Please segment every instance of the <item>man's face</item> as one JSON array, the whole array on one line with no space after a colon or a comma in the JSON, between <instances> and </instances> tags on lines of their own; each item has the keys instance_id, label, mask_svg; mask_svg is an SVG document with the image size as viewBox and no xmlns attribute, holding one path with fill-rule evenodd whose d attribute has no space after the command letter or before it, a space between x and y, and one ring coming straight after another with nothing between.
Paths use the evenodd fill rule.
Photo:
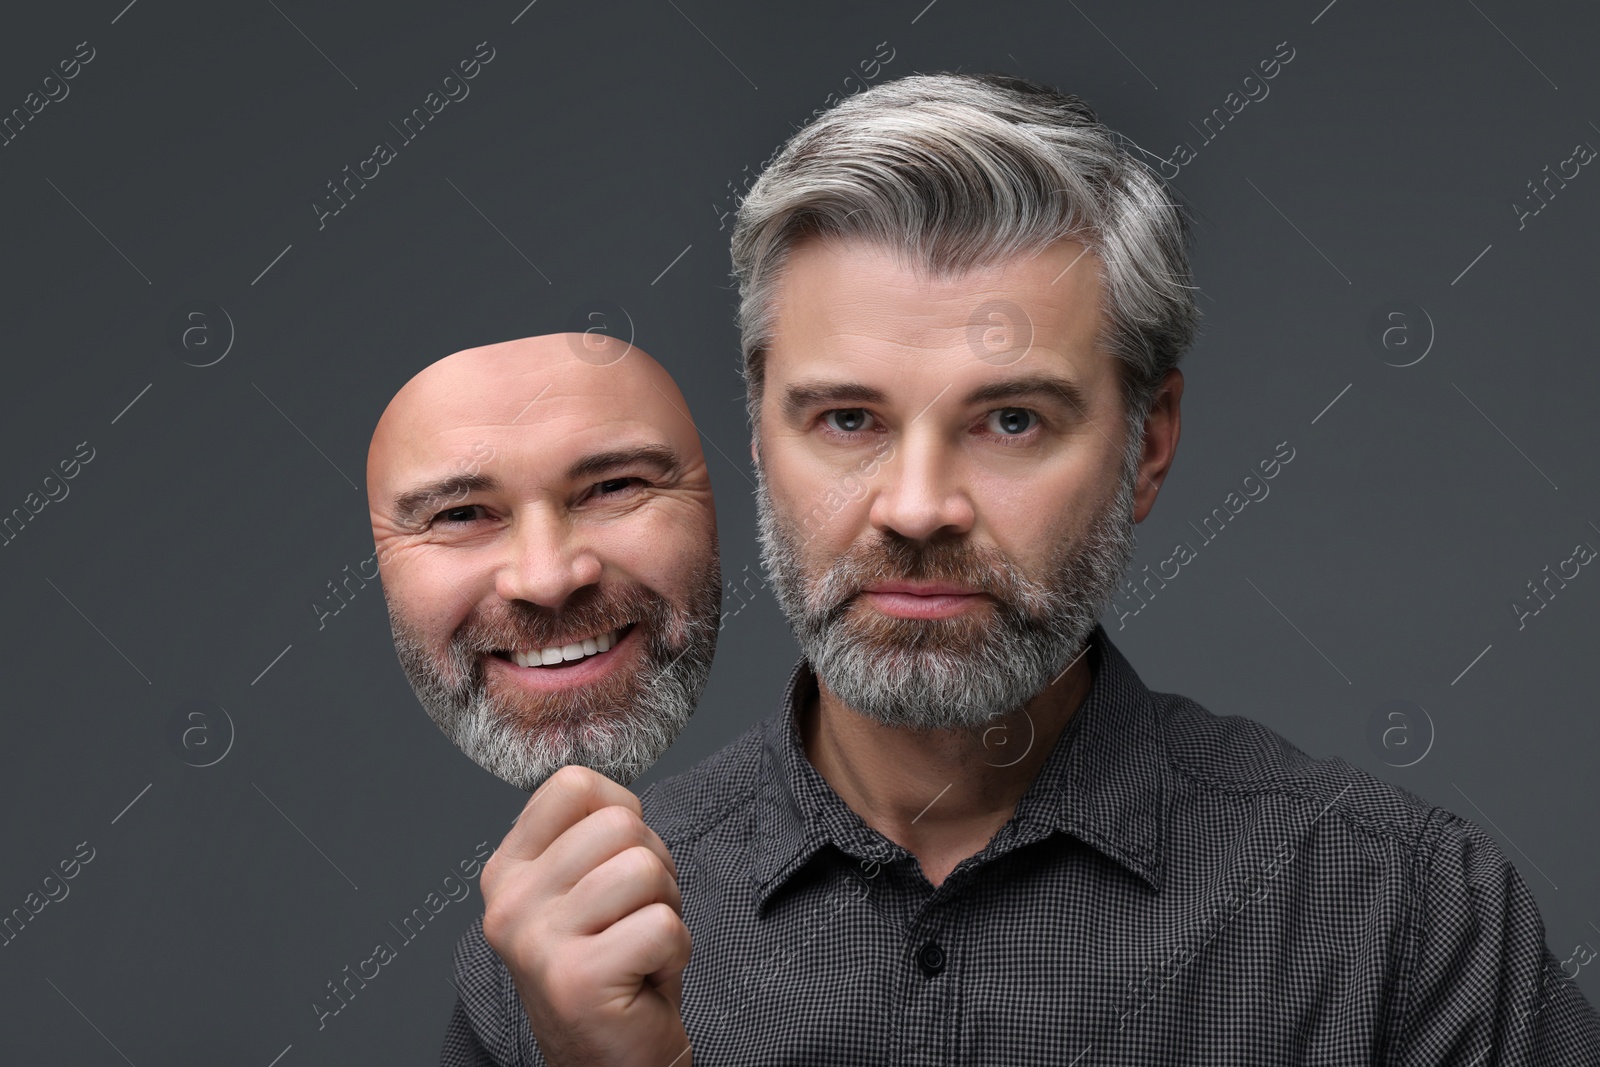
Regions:
<instances>
[{"instance_id":1,"label":"man's face","mask_svg":"<svg viewBox=\"0 0 1600 1067\"><path fill-rule=\"evenodd\" d=\"M403 389L381 421L369 460L369 496L374 534L397 652L409 680L430 716L470 757L508 782L530 791L564 763L587 765L625 783L640 775L679 734L702 690L714 649L720 605L720 573L710 484L694 427L671 377L637 348L607 366L575 358L564 336L531 339L462 352L429 367Z\"/></svg>"},{"instance_id":2,"label":"man's face","mask_svg":"<svg viewBox=\"0 0 1600 1067\"><path fill-rule=\"evenodd\" d=\"M823 685L848 706L886 724L931 728L981 725L1022 706L1063 671L1083 647L1134 552L1133 523L1150 510L1156 486L1142 487L1139 452L1126 450L1125 413L1114 360L1093 344L1101 322L1095 256L1064 240L1037 256L933 281L865 241L809 240L793 250L780 292L773 344L767 353L757 429L758 509L763 555L780 601Z\"/></svg>"}]
</instances>

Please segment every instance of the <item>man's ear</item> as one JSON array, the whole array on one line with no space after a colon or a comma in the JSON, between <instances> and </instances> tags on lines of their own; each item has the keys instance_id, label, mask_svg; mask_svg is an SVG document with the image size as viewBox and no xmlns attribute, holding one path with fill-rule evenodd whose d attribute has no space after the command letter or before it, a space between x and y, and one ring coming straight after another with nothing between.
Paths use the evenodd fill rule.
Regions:
<instances>
[{"instance_id":1,"label":"man's ear","mask_svg":"<svg viewBox=\"0 0 1600 1067\"><path fill-rule=\"evenodd\" d=\"M1133 517L1135 522L1143 522L1153 507L1160 488L1173 462L1180 434L1181 422L1180 403L1184 385L1183 373L1175 368L1166 374L1146 419Z\"/></svg>"}]
</instances>

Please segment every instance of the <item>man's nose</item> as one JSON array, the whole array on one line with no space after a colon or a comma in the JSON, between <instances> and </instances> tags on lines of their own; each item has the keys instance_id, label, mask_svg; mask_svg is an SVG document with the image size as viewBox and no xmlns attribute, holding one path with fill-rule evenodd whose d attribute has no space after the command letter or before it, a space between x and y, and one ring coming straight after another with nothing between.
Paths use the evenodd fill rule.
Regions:
<instances>
[{"instance_id":1,"label":"man's nose","mask_svg":"<svg viewBox=\"0 0 1600 1067\"><path fill-rule=\"evenodd\" d=\"M874 498L868 519L876 529L895 532L913 540L927 540L938 534L964 534L971 531L977 514L965 481L964 467L954 449L940 438L932 424L924 428L913 423L894 444L893 454L879 467L879 488Z\"/></svg>"},{"instance_id":2,"label":"man's nose","mask_svg":"<svg viewBox=\"0 0 1600 1067\"><path fill-rule=\"evenodd\" d=\"M505 555L496 573L496 593L505 600L521 600L551 608L558 607L579 588L597 583L603 570L601 560L577 530L562 517L543 510L530 510L518 514L506 542Z\"/></svg>"}]
</instances>

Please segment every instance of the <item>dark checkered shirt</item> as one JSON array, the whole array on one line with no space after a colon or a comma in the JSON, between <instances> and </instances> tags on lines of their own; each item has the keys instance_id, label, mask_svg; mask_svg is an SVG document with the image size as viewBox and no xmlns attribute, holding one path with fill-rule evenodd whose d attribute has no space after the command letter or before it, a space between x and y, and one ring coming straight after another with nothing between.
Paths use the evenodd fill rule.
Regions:
<instances>
[{"instance_id":1,"label":"dark checkered shirt","mask_svg":"<svg viewBox=\"0 0 1600 1067\"><path fill-rule=\"evenodd\" d=\"M1150 692L1100 628L1091 642L1092 688L1008 823L934 889L912 855L863 823L806 760L795 723L816 682L805 660L792 673L779 711L687 773L655 784L641 796L645 815L675 856L693 950L683 983L683 1017L696 1067L794 1065L1366 1065L1480 1067L1600 1065L1600 1017L1546 946L1542 918L1522 878L1483 829L1336 758L1313 760L1268 728L1240 717L1218 717L1183 696ZM446 1067L544 1064L508 971L483 938L481 917L458 944L454 972L460 991L440 1061Z\"/></svg>"}]
</instances>

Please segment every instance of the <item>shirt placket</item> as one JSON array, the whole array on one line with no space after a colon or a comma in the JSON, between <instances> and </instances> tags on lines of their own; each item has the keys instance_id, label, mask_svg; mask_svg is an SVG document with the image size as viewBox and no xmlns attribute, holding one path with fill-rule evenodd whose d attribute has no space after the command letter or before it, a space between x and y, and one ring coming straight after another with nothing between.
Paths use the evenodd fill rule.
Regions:
<instances>
[{"instance_id":1,"label":"shirt placket","mask_svg":"<svg viewBox=\"0 0 1600 1067\"><path fill-rule=\"evenodd\" d=\"M899 974L901 1055L898 1061L904 1067L942 1067L952 1063L955 1047L951 1039L951 1021L959 1001L964 948L958 901L946 886L934 892L919 872L910 875L915 885L900 948Z\"/></svg>"}]
</instances>

